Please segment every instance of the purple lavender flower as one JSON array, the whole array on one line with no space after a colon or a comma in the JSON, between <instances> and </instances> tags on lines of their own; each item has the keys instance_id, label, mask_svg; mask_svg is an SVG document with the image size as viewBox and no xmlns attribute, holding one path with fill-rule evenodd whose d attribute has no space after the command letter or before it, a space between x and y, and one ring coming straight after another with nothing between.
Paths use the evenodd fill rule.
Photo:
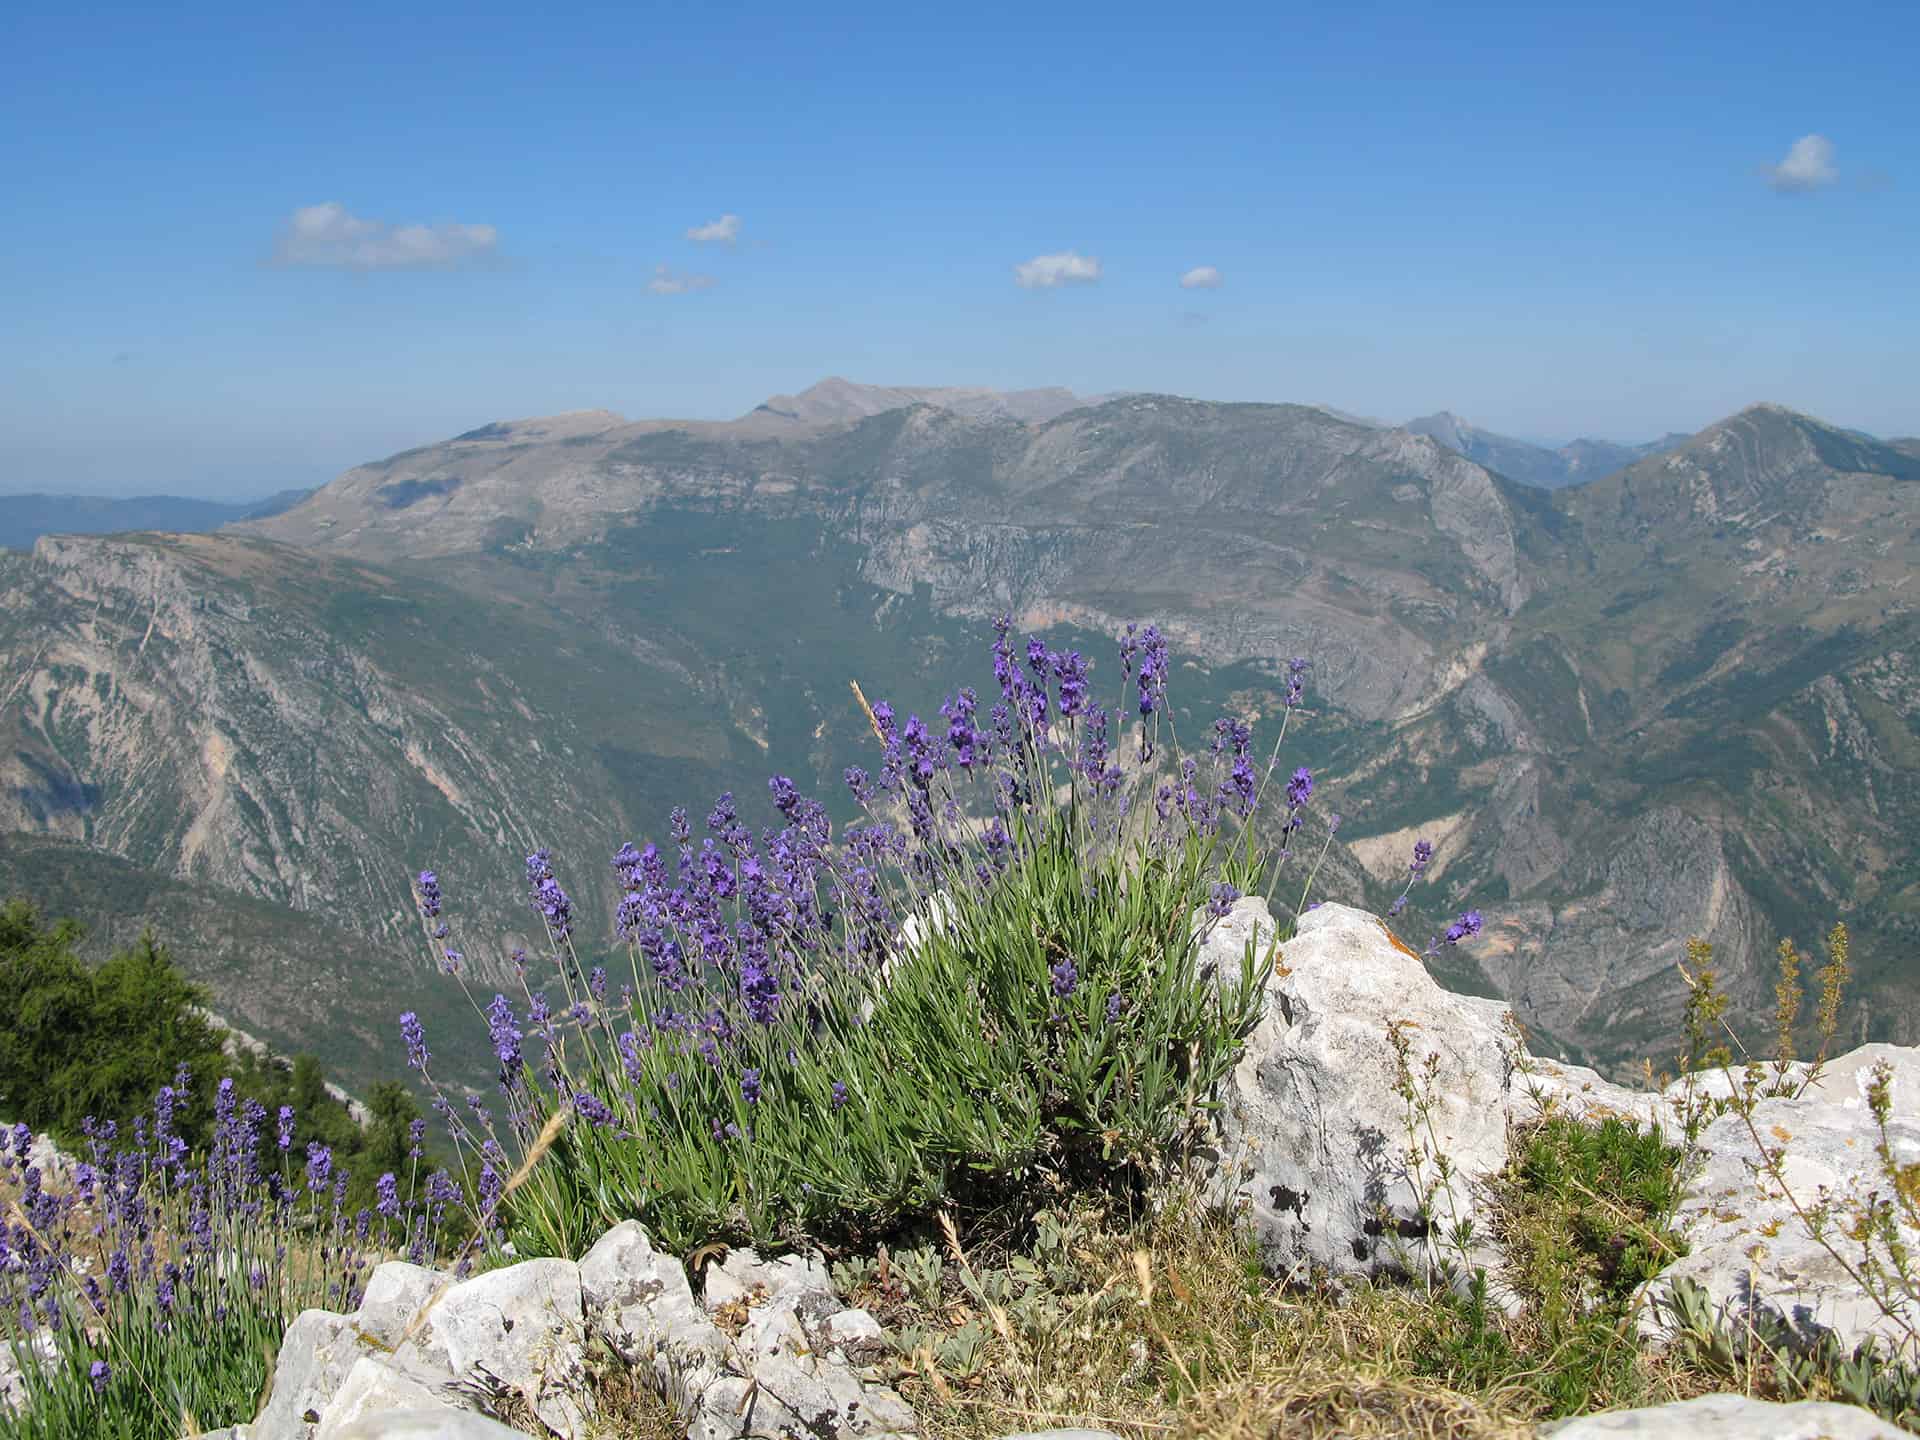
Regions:
<instances>
[{"instance_id":1,"label":"purple lavender flower","mask_svg":"<svg viewBox=\"0 0 1920 1440\"><path fill-rule=\"evenodd\" d=\"M96 1395L104 1395L112 1379L112 1370L110 1364L103 1360L94 1360L89 1367L89 1377L91 1385Z\"/></svg>"},{"instance_id":2,"label":"purple lavender flower","mask_svg":"<svg viewBox=\"0 0 1920 1440\"><path fill-rule=\"evenodd\" d=\"M1118 1022L1122 1014L1124 1006L1123 996L1117 991L1110 995L1106 1004L1105 1013L1106 1022L1110 1025Z\"/></svg>"},{"instance_id":3,"label":"purple lavender flower","mask_svg":"<svg viewBox=\"0 0 1920 1440\"><path fill-rule=\"evenodd\" d=\"M941 714L948 722L947 741L953 752L955 760L963 770L970 770L983 759L982 750L986 737L979 731L975 722L977 699L975 692L967 687L941 705Z\"/></svg>"},{"instance_id":4,"label":"purple lavender flower","mask_svg":"<svg viewBox=\"0 0 1920 1440\"><path fill-rule=\"evenodd\" d=\"M1222 881L1212 886L1208 906L1209 913L1218 919L1226 916L1240 897L1240 892L1230 882Z\"/></svg>"},{"instance_id":5,"label":"purple lavender flower","mask_svg":"<svg viewBox=\"0 0 1920 1440\"><path fill-rule=\"evenodd\" d=\"M1086 713L1089 693L1089 664L1078 651L1054 654L1051 658L1054 672L1059 682L1059 710L1062 716L1071 718Z\"/></svg>"},{"instance_id":6,"label":"purple lavender flower","mask_svg":"<svg viewBox=\"0 0 1920 1440\"><path fill-rule=\"evenodd\" d=\"M584 1089L575 1092L573 1099L576 1112L594 1126L603 1128L613 1123L614 1113L611 1107L602 1099L590 1091Z\"/></svg>"},{"instance_id":7,"label":"purple lavender flower","mask_svg":"<svg viewBox=\"0 0 1920 1440\"><path fill-rule=\"evenodd\" d=\"M331 1149L321 1142L313 1141L307 1147L306 1177L309 1191L316 1193L326 1188L331 1180L333 1169L333 1159Z\"/></svg>"},{"instance_id":8,"label":"purple lavender flower","mask_svg":"<svg viewBox=\"0 0 1920 1440\"><path fill-rule=\"evenodd\" d=\"M1287 687L1284 703L1287 709L1296 708L1302 701L1304 693L1305 675L1309 662L1303 658L1295 657L1288 662L1288 672Z\"/></svg>"},{"instance_id":9,"label":"purple lavender flower","mask_svg":"<svg viewBox=\"0 0 1920 1440\"><path fill-rule=\"evenodd\" d=\"M833 1109L840 1109L846 1105L848 1098L848 1090L844 1081L834 1080L831 1087L831 1104Z\"/></svg>"},{"instance_id":10,"label":"purple lavender flower","mask_svg":"<svg viewBox=\"0 0 1920 1440\"><path fill-rule=\"evenodd\" d=\"M1460 914L1447 928L1444 939L1446 944L1455 945L1480 933L1483 923L1481 914L1476 910L1470 910Z\"/></svg>"},{"instance_id":11,"label":"purple lavender flower","mask_svg":"<svg viewBox=\"0 0 1920 1440\"><path fill-rule=\"evenodd\" d=\"M866 770L858 766L854 766L845 770L843 778L856 803L864 807L870 803L873 795L873 786L871 777Z\"/></svg>"},{"instance_id":12,"label":"purple lavender flower","mask_svg":"<svg viewBox=\"0 0 1920 1440\"><path fill-rule=\"evenodd\" d=\"M383 1218L396 1218L400 1212L400 1204L397 1187L397 1179L394 1173L389 1171L381 1174L375 1182L377 1211Z\"/></svg>"},{"instance_id":13,"label":"purple lavender flower","mask_svg":"<svg viewBox=\"0 0 1920 1440\"><path fill-rule=\"evenodd\" d=\"M1286 788L1286 800L1289 808L1296 811L1302 809L1308 804L1313 792L1314 784L1311 772L1307 767L1303 766L1296 769Z\"/></svg>"},{"instance_id":14,"label":"purple lavender flower","mask_svg":"<svg viewBox=\"0 0 1920 1440\"><path fill-rule=\"evenodd\" d=\"M416 1118L409 1124L409 1158L417 1161L422 1155L427 1123L422 1119Z\"/></svg>"},{"instance_id":15,"label":"purple lavender flower","mask_svg":"<svg viewBox=\"0 0 1920 1440\"><path fill-rule=\"evenodd\" d=\"M1072 996L1078 986L1079 974L1071 957L1064 957L1050 968L1051 984L1054 995L1063 1000Z\"/></svg>"},{"instance_id":16,"label":"purple lavender flower","mask_svg":"<svg viewBox=\"0 0 1920 1440\"><path fill-rule=\"evenodd\" d=\"M409 1067L423 1072L430 1055L424 1040L424 1029L415 1012L409 1011L402 1014L399 1021L403 1039L407 1047Z\"/></svg>"},{"instance_id":17,"label":"purple lavender flower","mask_svg":"<svg viewBox=\"0 0 1920 1440\"><path fill-rule=\"evenodd\" d=\"M481 1215L490 1220L504 1198L506 1179L501 1166L495 1164L491 1155L483 1157L475 1188L478 1207Z\"/></svg>"},{"instance_id":18,"label":"purple lavender flower","mask_svg":"<svg viewBox=\"0 0 1920 1440\"><path fill-rule=\"evenodd\" d=\"M1016 683L1020 677L1012 658L1012 647L1010 638L1011 616L1003 615L995 619L994 626L996 637L993 649L995 678L1001 689L1004 698L1010 701L1016 697Z\"/></svg>"},{"instance_id":19,"label":"purple lavender flower","mask_svg":"<svg viewBox=\"0 0 1920 1440\"><path fill-rule=\"evenodd\" d=\"M1152 715L1164 702L1169 668L1168 644L1154 625L1148 625L1140 632L1137 651L1138 659L1137 684L1140 714L1144 717Z\"/></svg>"},{"instance_id":20,"label":"purple lavender flower","mask_svg":"<svg viewBox=\"0 0 1920 1440\"><path fill-rule=\"evenodd\" d=\"M435 872L423 869L416 878L417 901L421 915L430 920L440 917L442 906L441 889Z\"/></svg>"},{"instance_id":21,"label":"purple lavender flower","mask_svg":"<svg viewBox=\"0 0 1920 1440\"><path fill-rule=\"evenodd\" d=\"M791 823L802 798L795 782L788 776L776 775L769 778L770 799L779 813Z\"/></svg>"},{"instance_id":22,"label":"purple lavender flower","mask_svg":"<svg viewBox=\"0 0 1920 1440\"><path fill-rule=\"evenodd\" d=\"M542 848L527 857L526 867L533 908L541 914L552 941L557 944L564 944L570 939L572 928L571 900L555 878L551 867L549 850Z\"/></svg>"},{"instance_id":23,"label":"purple lavender flower","mask_svg":"<svg viewBox=\"0 0 1920 1440\"><path fill-rule=\"evenodd\" d=\"M1000 818L996 815L990 820L982 833L982 843L989 861L996 870L1004 869L1011 857L1011 838Z\"/></svg>"},{"instance_id":24,"label":"purple lavender flower","mask_svg":"<svg viewBox=\"0 0 1920 1440\"><path fill-rule=\"evenodd\" d=\"M917 714L910 714L901 736L902 749L909 762L909 773L915 784L923 790L929 786L940 767L931 732Z\"/></svg>"},{"instance_id":25,"label":"purple lavender flower","mask_svg":"<svg viewBox=\"0 0 1920 1440\"><path fill-rule=\"evenodd\" d=\"M779 987L762 935L755 931L752 935L751 947L741 958L739 974L742 1001L750 1019L761 1025L772 1024L778 1011Z\"/></svg>"},{"instance_id":26,"label":"purple lavender flower","mask_svg":"<svg viewBox=\"0 0 1920 1440\"><path fill-rule=\"evenodd\" d=\"M500 1080L503 1085L510 1086L516 1082L521 1072L523 1061L521 1046L523 1034L517 1027L515 1014L510 1003L504 995L496 994L488 1009L489 1034L500 1069Z\"/></svg>"},{"instance_id":27,"label":"purple lavender flower","mask_svg":"<svg viewBox=\"0 0 1920 1440\"><path fill-rule=\"evenodd\" d=\"M1423 872L1433 857L1434 849L1432 843L1424 839L1416 842L1413 848L1412 859L1409 868L1411 873L1416 874Z\"/></svg>"},{"instance_id":28,"label":"purple lavender flower","mask_svg":"<svg viewBox=\"0 0 1920 1440\"><path fill-rule=\"evenodd\" d=\"M761 1071L756 1068L745 1068L741 1074L740 1089L744 1103L757 1105L761 1099L762 1092Z\"/></svg>"}]
</instances>

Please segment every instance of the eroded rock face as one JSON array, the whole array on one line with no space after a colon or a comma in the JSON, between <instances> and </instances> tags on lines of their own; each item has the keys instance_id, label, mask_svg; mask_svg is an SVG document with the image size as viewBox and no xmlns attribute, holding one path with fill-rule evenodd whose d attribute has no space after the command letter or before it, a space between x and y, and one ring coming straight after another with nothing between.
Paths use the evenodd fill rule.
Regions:
<instances>
[{"instance_id":1,"label":"eroded rock face","mask_svg":"<svg viewBox=\"0 0 1920 1440\"><path fill-rule=\"evenodd\" d=\"M440 1374L417 1372L378 1355L364 1355L357 1359L331 1400L316 1432L316 1440L341 1440L345 1436L369 1433L391 1436L390 1417L403 1413L413 1416L416 1431L449 1439L464 1432L454 1427L484 1418L464 1411L449 1400Z\"/></svg>"},{"instance_id":2,"label":"eroded rock face","mask_svg":"<svg viewBox=\"0 0 1920 1440\"><path fill-rule=\"evenodd\" d=\"M1610 1437L1636 1437L1640 1440L1900 1440L1905 1433L1861 1408L1828 1402L1774 1403L1734 1394L1714 1394L1654 1407L1581 1416L1541 1429L1540 1436L1561 1440L1606 1440Z\"/></svg>"},{"instance_id":3,"label":"eroded rock face","mask_svg":"<svg viewBox=\"0 0 1920 1440\"><path fill-rule=\"evenodd\" d=\"M791 1434L824 1440L904 1440L919 1433L918 1418L873 1366L885 1350L879 1325L867 1312L848 1308L835 1294L822 1264L809 1257L791 1256L767 1262L750 1249L735 1250L705 1275L704 1300L708 1312L739 1327L728 1352L729 1369L706 1386L689 1429L690 1440L779 1440Z\"/></svg>"},{"instance_id":4,"label":"eroded rock face","mask_svg":"<svg viewBox=\"0 0 1920 1440\"><path fill-rule=\"evenodd\" d=\"M18 1413L31 1401L31 1392L22 1361L13 1344L0 1338L0 1411ZM51 1371L58 1362L51 1335L42 1331L26 1349L29 1356L37 1360L43 1371Z\"/></svg>"},{"instance_id":5,"label":"eroded rock face","mask_svg":"<svg viewBox=\"0 0 1920 1440\"><path fill-rule=\"evenodd\" d=\"M313 1440L325 1410L356 1360L351 1317L320 1310L308 1310L298 1315L284 1336L278 1355L269 1401L251 1428L258 1440Z\"/></svg>"},{"instance_id":6,"label":"eroded rock face","mask_svg":"<svg viewBox=\"0 0 1920 1440\"><path fill-rule=\"evenodd\" d=\"M1589 1070L1527 1055L1504 1004L1447 993L1431 978L1423 961L1371 914L1330 903L1305 913L1266 977L1259 1021L1223 1091L1209 1185L1216 1201L1245 1207L1269 1269L1280 1274L1432 1274L1446 1265L1457 1282L1483 1266L1498 1289L1503 1258L1486 1218L1484 1183L1506 1169L1514 1128L1551 1111L1590 1121L1617 1116L1679 1136L1682 1096L1623 1088ZM1829 1062L1818 1081L1797 1097L1760 1100L1750 1125L1736 1113L1717 1118L1702 1132L1677 1222L1692 1249L1652 1283L1656 1295L1678 1278L1698 1282L1730 1323L1767 1311L1807 1338L1831 1330L1848 1350L1872 1336L1885 1347L1913 1349L1920 1304L1890 1289L1891 1314L1861 1285L1862 1250L1850 1223L1871 1192L1889 1193L1867 1091L1879 1066L1891 1075L1891 1120L1885 1139L1896 1165L1920 1163L1920 1050L1871 1044ZM1263 901L1245 898L1206 935L1202 962L1234 975L1250 939L1263 959L1273 950L1274 923ZM1761 1164L1755 1137L1779 1150L1788 1194ZM1832 1206L1825 1243L1810 1234L1802 1213ZM1728 1078L1710 1073L1691 1082L1702 1095L1726 1098ZM1901 1224L1901 1241L1920 1254L1920 1230ZM1641 1323L1656 1338L1663 1324L1649 1305ZM1454 1238L1463 1222L1473 1227L1464 1244Z\"/></svg>"},{"instance_id":7,"label":"eroded rock face","mask_svg":"<svg viewBox=\"0 0 1920 1440\"><path fill-rule=\"evenodd\" d=\"M273 1398L255 1423L235 1430L235 1440L490 1440L519 1435L474 1412L481 1395L511 1392L533 1407L542 1434L579 1440L593 1432L593 1393L586 1346L598 1339L625 1362L646 1369L699 1440L898 1440L918 1434L918 1418L885 1381L877 1364L888 1353L884 1333L872 1315L842 1303L818 1259L796 1256L765 1260L749 1248L736 1250L710 1269L698 1296L680 1260L655 1251L642 1226L629 1220L605 1234L580 1263L545 1258L512 1264L451 1286L436 1272L397 1262L381 1265L370 1278L361 1307L353 1316L307 1311L291 1326L281 1349Z\"/></svg>"},{"instance_id":8,"label":"eroded rock face","mask_svg":"<svg viewBox=\"0 0 1920 1440\"><path fill-rule=\"evenodd\" d=\"M584 1440L587 1428L584 1307L580 1269L570 1260L534 1259L491 1271L452 1287L432 1308L429 1323L436 1338L444 1345L455 1376L483 1375L522 1396L548 1428L568 1440Z\"/></svg>"},{"instance_id":9,"label":"eroded rock face","mask_svg":"<svg viewBox=\"0 0 1920 1440\"><path fill-rule=\"evenodd\" d=\"M1700 1166L1678 1215L1691 1251L1653 1282L1656 1289L1682 1277L1697 1282L1735 1323L1755 1310L1771 1312L1805 1336L1830 1329L1849 1351L1869 1335L1891 1348L1914 1351L1913 1332L1920 1327L1920 1302L1895 1296L1897 1319L1871 1300L1847 1270L1861 1265L1862 1248L1847 1232L1852 1208L1873 1191L1888 1192L1877 1149L1882 1139L1866 1098L1877 1066L1888 1066L1892 1080L1892 1111L1887 1140L1897 1165L1920 1163L1920 1053L1911 1047L1866 1045L1828 1063L1817 1080L1800 1097L1762 1099L1754 1109L1751 1128L1737 1113L1715 1119L1699 1136ZM1792 1201L1811 1211L1825 1197L1838 1205L1827 1238L1833 1249L1811 1238ZM1780 1169L1793 1201L1762 1167L1756 1132L1762 1144L1785 1153ZM1912 1253L1920 1253L1920 1231L1903 1224L1899 1232Z\"/></svg>"},{"instance_id":10,"label":"eroded rock face","mask_svg":"<svg viewBox=\"0 0 1920 1440\"><path fill-rule=\"evenodd\" d=\"M683 1264L677 1258L655 1252L642 1226L627 1220L605 1234L579 1263L583 1300L589 1322L627 1363L650 1366L660 1390L681 1413L692 1412L706 1388L726 1370L730 1342L695 1298Z\"/></svg>"},{"instance_id":11,"label":"eroded rock face","mask_svg":"<svg viewBox=\"0 0 1920 1440\"><path fill-rule=\"evenodd\" d=\"M523 1433L477 1413L434 1408L423 1410L388 1410L354 1421L339 1432L335 1440L532 1440Z\"/></svg>"},{"instance_id":12,"label":"eroded rock face","mask_svg":"<svg viewBox=\"0 0 1920 1440\"><path fill-rule=\"evenodd\" d=\"M1503 1004L1449 994L1430 978L1423 963L1369 913L1327 903L1305 913L1266 981L1260 1019L1224 1089L1217 1136L1221 1167L1212 1179L1216 1199L1245 1202L1268 1269L1280 1274L1316 1269L1346 1274L1429 1273L1444 1259L1495 1266L1482 1223L1462 1254L1446 1254L1445 1235L1430 1232L1422 1208L1445 1228L1476 1221L1481 1209L1471 1181L1505 1166L1514 1045ZM1204 941L1203 959L1234 975L1249 936L1264 955L1276 930L1264 900L1242 898ZM1405 1039L1407 1071L1403 1071L1390 1036ZM1426 1104L1423 1116L1405 1091L1410 1080ZM1437 1156L1445 1156L1451 1174L1442 1175Z\"/></svg>"}]
</instances>

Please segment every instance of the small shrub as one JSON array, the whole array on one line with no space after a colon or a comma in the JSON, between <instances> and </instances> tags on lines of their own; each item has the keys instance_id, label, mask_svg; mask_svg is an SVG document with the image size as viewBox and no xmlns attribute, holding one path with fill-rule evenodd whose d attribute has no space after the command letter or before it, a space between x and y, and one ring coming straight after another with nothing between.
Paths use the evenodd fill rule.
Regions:
<instances>
[{"instance_id":1,"label":"small shrub","mask_svg":"<svg viewBox=\"0 0 1920 1440\"><path fill-rule=\"evenodd\" d=\"M1169 654L1152 627L1122 637L1122 706L1095 704L1088 661L1030 640L1018 651L1003 621L993 650L1000 700L984 709L971 689L948 697L937 728L882 703L867 708L882 763L845 777L864 818L836 834L823 807L780 776L769 787L783 827L756 837L723 795L698 842L686 813L675 811L665 845L625 846L613 862L626 888L617 922L628 962L619 982L577 956L572 906L544 851L529 858L529 890L553 946L558 997L524 981L517 1001L498 994L484 1008L501 1071L505 1123L440 1105L477 1171L483 1205L546 1117L568 1106L575 1119L494 1227L523 1253L576 1253L615 1221L638 1216L662 1244L684 1251L712 1240L855 1242L948 1207L972 1213L1077 1185L1137 1182L1156 1173L1197 1125L1257 1012L1260 954L1246 953L1227 975L1200 970L1200 933L1243 892L1276 885L1314 788L1305 768L1271 785L1281 741L1260 765L1247 723L1221 720L1205 758L1163 751ZM430 871L417 888L444 967L465 979ZM1253 817L1278 792L1271 853L1257 844ZM1291 666L1285 715L1300 701L1304 661ZM409 1018L412 1061L427 1071L426 1044Z\"/></svg>"},{"instance_id":2,"label":"small shrub","mask_svg":"<svg viewBox=\"0 0 1920 1440\"><path fill-rule=\"evenodd\" d=\"M8 1131L0 1173L0 1340L20 1362L28 1397L18 1414L0 1406L2 1440L65 1440L82 1435L124 1440L175 1440L186 1417L209 1428L252 1419L259 1406L285 1326L304 1308L353 1309L370 1265L392 1252L427 1261L460 1214L461 1188L445 1173L381 1179L375 1208L348 1211L349 1176L322 1142L295 1149L293 1110L271 1114L261 1102L241 1098L229 1078L213 1089L211 1143L195 1152L178 1131L177 1121L192 1101L191 1076L183 1069L161 1090L149 1115L135 1118L126 1142L115 1122L85 1122L85 1154L64 1183L29 1162L35 1136L24 1123ZM412 1132L416 1162L423 1125Z\"/></svg>"}]
</instances>

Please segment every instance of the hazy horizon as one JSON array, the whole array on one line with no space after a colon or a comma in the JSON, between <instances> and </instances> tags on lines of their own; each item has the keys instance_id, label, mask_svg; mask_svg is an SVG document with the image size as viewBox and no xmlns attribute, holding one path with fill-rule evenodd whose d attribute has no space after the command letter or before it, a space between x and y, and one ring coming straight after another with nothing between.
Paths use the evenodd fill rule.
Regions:
<instances>
[{"instance_id":1,"label":"hazy horizon","mask_svg":"<svg viewBox=\"0 0 1920 1440\"><path fill-rule=\"evenodd\" d=\"M739 418L770 396L764 396L734 410L707 414L645 414L610 406L570 406L550 411L491 415L463 421L443 433L413 436L384 450L347 459L309 480L238 489L196 487L191 479L183 480L179 488L162 489L131 483L125 488L17 484L14 478L0 473L0 498L34 495L115 500L170 497L239 504L261 501L286 491L318 488L349 469L418 447L438 443L485 424L593 409L609 409L632 421L663 419L719 421ZM1476 428L1551 450L1581 440L1597 440L1629 445L1657 440L1673 433L1691 434L1727 417L1725 413L1654 434L1601 434L1589 427L1551 436L1517 434L1449 406L1440 405L1401 416L1386 417L1366 408L1297 397L1232 397L1237 402L1310 405L1396 426L1447 411ZM890 380L854 380L857 384L906 388L946 388L946 382L912 379L898 382ZM1746 404L1780 403L1843 428L1866 429L1777 399L1756 398ZM1172 391L1147 391L1145 387L1123 386L1109 393L1143 393L1178 394ZM1906 438L1909 432L1866 432L1883 439ZM1229 397L1185 394L1186 399L1221 402ZM1044 383L1032 386L967 388L1018 389L1058 388ZM810 386L797 385L782 393L799 393Z\"/></svg>"}]
</instances>

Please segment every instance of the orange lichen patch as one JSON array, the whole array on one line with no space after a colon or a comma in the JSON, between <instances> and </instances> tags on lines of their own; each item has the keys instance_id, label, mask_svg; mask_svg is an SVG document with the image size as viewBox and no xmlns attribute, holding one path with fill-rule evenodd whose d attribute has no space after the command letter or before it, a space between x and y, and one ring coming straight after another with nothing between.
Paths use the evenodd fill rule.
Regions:
<instances>
[{"instance_id":1,"label":"orange lichen patch","mask_svg":"<svg viewBox=\"0 0 1920 1440\"><path fill-rule=\"evenodd\" d=\"M1384 921L1380 921L1380 926L1395 949L1417 960L1421 959L1420 953L1414 950L1398 937Z\"/></svg>"}]
</instances>

